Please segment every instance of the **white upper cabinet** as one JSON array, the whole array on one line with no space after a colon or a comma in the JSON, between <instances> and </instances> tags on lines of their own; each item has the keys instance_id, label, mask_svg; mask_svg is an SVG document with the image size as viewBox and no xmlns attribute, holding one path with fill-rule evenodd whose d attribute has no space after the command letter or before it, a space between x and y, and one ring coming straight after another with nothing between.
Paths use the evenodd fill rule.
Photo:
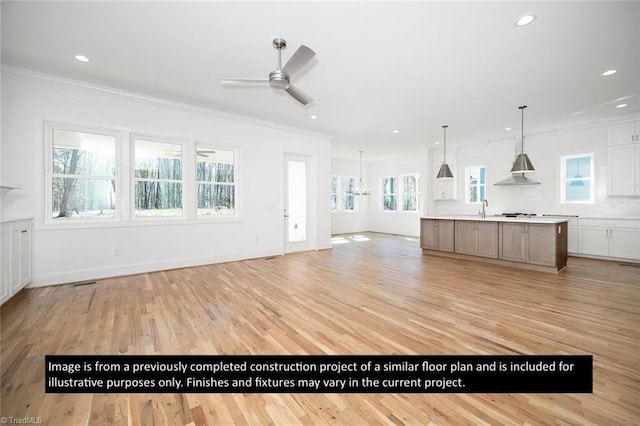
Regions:
<instances>
[{"instance_id":1,"label":"white upper cabinet","mask_svg":"<svg viewBox=\"0 0 640 426\"><path fill-rule=\"evenodd\" d=\"M609 173L608 196L627 196L636 197L640 195L640 119L636 119L609 126Z\"/></svg>"}]
</instances>

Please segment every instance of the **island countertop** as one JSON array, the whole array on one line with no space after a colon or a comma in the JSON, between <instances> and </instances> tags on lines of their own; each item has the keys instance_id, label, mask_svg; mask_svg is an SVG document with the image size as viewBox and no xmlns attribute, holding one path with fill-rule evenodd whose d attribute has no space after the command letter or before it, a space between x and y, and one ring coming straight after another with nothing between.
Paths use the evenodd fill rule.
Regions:
<instances>
[{"instance_id":1,"label":"island countertop","mask_svg":"<svg viewBox=\"0 0 640 426\"><path fill-rule=\"evenodd\" d=\"M453 220L479 221L494 222L505 222L549 224L558 224L568 222L569 218L540 216L522 217L513 217L497 216L487 215L484 219L479 215L430 215L426 216L423 216L422 219Z\"/></svg>"}]
</instances>

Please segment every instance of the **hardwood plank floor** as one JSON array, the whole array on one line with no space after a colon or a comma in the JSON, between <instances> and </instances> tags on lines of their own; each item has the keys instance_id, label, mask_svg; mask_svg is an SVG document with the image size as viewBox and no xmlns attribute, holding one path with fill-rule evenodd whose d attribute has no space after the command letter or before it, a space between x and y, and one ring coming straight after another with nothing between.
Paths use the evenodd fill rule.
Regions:
<instances>
[{"instance_id":1,"label":"hardwood plank floor","mask_svg":"<svg viewBox=\"0 0 640 426\"><path fill-rule=\"evenodd\" d=\"M161 425L364 424L640 424L640 267L570 257L568 268L559 274L422 254L415 239L368 233L361 237L339 236L346 242L328 250L108 279L81 286L68 285L26 289L2 307L0 315L0 366L1 416L10 417L40 416L47 425L157 424ZM489 354L593 354L594 394L85 394L44 394L44 356L48 354Z\"/></svg>"}]
</instances>

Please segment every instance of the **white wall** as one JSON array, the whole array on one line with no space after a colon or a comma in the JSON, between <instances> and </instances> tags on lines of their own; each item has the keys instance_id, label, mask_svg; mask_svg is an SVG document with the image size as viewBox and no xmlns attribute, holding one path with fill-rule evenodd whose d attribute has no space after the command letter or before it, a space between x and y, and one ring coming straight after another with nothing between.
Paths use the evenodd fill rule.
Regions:
<instances>
[{"instance_id":1,"label":"white wall","mask_svg":"<svg viewBox=\"0 0 640 426\"><path fill-rule=\"evenodd\" d=\"M314 157L314 209L316 225L312 232L314 249L331 248L331 221L329 202L331 159L331 142L329 137L298 131L213 111L164 101L6 67L3 71L2 122L2 181L23 184L25 190L2 193L2 217L34 217L35 231L33 237L33 286L83 280L123 274L279 254L284 252L284 232L283 223L284 153L289 152ZM44 121L93 126L118 130L124 135L134 132L154 136L210 142L239 149L241 154L239 166L244 190L239 202L242 209L242 220L225 223L211 223L176 221L152 225L128 222L112 225L65 229L45 224ZM121 256L114 256L115 247L120 248Z\"/></svg>"},{"instance_id":2,"label":"white wall","mask_svg":"<svg viewBox=\"0 0 640 426\"><path fill-rule=\"evenodd\" d=\"M526 175L541 183L535 186L494 186L493 184L510 176L510 170L514 157L516 143L514 139L485 143L463 145L453 149L456 169L457 201L433 201L432 178L426 207L426 214L477 214L480 205L465 204L465 167L485 164L487 168L487 199L489 203L488 214L497 214L508 212L547 214L578 215L582 217L640 217L640 199L607 197L608 156L607 126L603 123L595 123L577 128L552 131L525 137L525 150L535 167L535 171ZM595 204L560 204L560 157L564 155L588 153L594 153L595 171ZM438 171L431 167L429 175L434 176Z\"/></svg>"},{"instance_id":3,"label":"white wall","mask_svg":"<svg viewBox=\"0 0 640 426\"><path fill-rule=\"evenodd\" d=\"M332 221L332 234L336 234L364 232L369 230L368 214L369 202L370 196L356 196L356 212L344 212L339 210L331 213ZM334 158L332 160L332 174L341 177L354 177L359 180L360 170L359 160L353 160ZM366 178L368 170L367 164L363 162L362 171L363 180L369 185L369 182Z\"/></svg>"},{"instance_id":4,"label":"white wall","mask_svg":"<svg viewBox=\"0 0 640 426\"><path fill-rule=\"evenodd\" d=\"M420 236L420 218L424 209L424 200L427 192L425 178L427 174L427 155L423 153L418 153L409 157L372 162L368 164L368 183L372 188L369 204L369 222L371 231L385 233L412 236ZM381 189L383 177L396 176L410 173L420 173L420 189L419 210L415 212L407 212L399 211L391 212L382 210L382 198Z\"/></svg>"}]
</instances>

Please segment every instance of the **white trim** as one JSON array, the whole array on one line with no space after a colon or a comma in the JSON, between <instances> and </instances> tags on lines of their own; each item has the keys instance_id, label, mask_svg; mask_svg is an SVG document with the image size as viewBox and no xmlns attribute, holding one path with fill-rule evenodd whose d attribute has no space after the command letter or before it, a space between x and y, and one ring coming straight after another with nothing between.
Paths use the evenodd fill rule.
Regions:
<instances>
[{"instance_id":1,"label":"white trim","mask_svg":"<svg viewBox=\"0 0 640 426\"><path fill-rule=\"evenodd\" d=\"M595 204L595 154L593 153L574 154L564 155L560 156L560 204ZM590 157L590 177L582 180L590 182L590 189L589 200L566 201L566 186L567 182L566 173L566 166L567 160L578 158Z\"/></svg>"},{"instance_id":2,"label":"white trim","mask_svg":"<svg viewBox=\"0 0 640 426\"><path fill-rule=\"evenodd\" d=\"M186 166L187 150L188 141L184 139L177 139L153 136L143 133L131 132L129 139L129 152L130 156L129 169L130 176L129 185L129 202L131 218L132 221L143 221L152 219L161 220L178 220L183 221L187 219L188 215L188 207L186 201L186 194L188 190L186 183L186 175L189 171ZM135 140L149 141L149 142L180 146L181 176L181 180L164 179L135 178L135 164L136 160L135 151ZM181 214L177 216L136 216L135 189L136 182L154 182L178 184L182 184L181 210Z\"/></svg>"},{"instance_id":3,"label":"white trim","mask_svg":"<svg viewBox=\"0 0 640 426\"><path fill-rule=\"evenodd\" d=\"M121 163L120 159L122 142L120 132L115 130L92 126L84 125L78 125L44 120L44 153L43 157L44 165L44 190L42 193L45 198L44 203L44 225L57 227L66 223L67 219L55 220L51 215L53 211L53 202L52 181L54 177L53 168L53 130L62 130L81 133L86 133L112 137L114 138L114 166L115 172L113 177L77 175L72 176L79 179L115 180L116 188L121 188ZM97 222L102 224L119 222L121 219L121 198L116 194L114 218L79 218L78 221L86 221Z\"/></svg>"},{"instance_id":4,"label":"white trim","mask_svg":"<svg viewBox=\"0 0 640 426\"><path fill-rule=\"evenodd\" d=\"M242 212L243 199L242 195L244 191L242 186L243 178L242 172L244 168L241 165L241 158L243 155L241 148L235 147L227 147L223 145L199 141L194 141L193 146L192 166L193 168L193 188L188 188L193 198L192 202L194 218L200 222L205 221L217 222L228 218L239 219L243 217ZM198 147L204 147L216 150L233 152L234 179L233 183L221 182L205 182L197 180L197 151ZM211 216L205 215L199 216L198 211L197 188L199 184L209 184L232 185L234 188L234 215L229 215Z\"/></svg>"},{"instance_id":5,"label":"white trim","mask_svg":"<svg viewBox=\"0 0 640 426\"><path fill-rule=\"evenodd\" d=\"M483 203L483 200L477 201L469 201L469 192L470 184L469 180L470 174L470 170L476 168L480 169L484 168L485 174L485 181L483 185L479 183L476 185L478 188L478 195L480 198L480 189L484 184L484 191L485 199L487 199L488 187L487 183L488 181L487 169L486 165L474 165L470 166L466 166L465 169L464 192L465 192L465 204L472 205L479 205Z\"/></svg>"},{"instance_id":6,"label":"white trim","mask_svg":"<svg viewBox=\"0 0 640 426\"><path fill-rule=\"evenodd\" d=\"M148 262L125 265L75 270L71 272L65 272L34 276L32 282L28 287L37 287L78 282L89 280L96 280L126 275L155 272L165 270L190 267L235 261L259 258L282 254L276 249L250 252L245 252L221 255L217 256L206 256L190 258L175 259L153 262Z\"/></svg>"},{"instance_id":7,"label":"white trim","mask_svg":"<svg viewBox=\"0 0 640 426\"><path fill-rule=\"evenodd\" d=\"M274 129L292 132L309 136L332 139L333 135L308 130L253 118L205 107L197 106L164 98L152 96L88 82L55 75L7 65L1 65L1 71L36 78L92 90L125 97L132 100L153 105L158 105L177 110L214 116L266 127Z\"/></svg>"}]
</instances>

